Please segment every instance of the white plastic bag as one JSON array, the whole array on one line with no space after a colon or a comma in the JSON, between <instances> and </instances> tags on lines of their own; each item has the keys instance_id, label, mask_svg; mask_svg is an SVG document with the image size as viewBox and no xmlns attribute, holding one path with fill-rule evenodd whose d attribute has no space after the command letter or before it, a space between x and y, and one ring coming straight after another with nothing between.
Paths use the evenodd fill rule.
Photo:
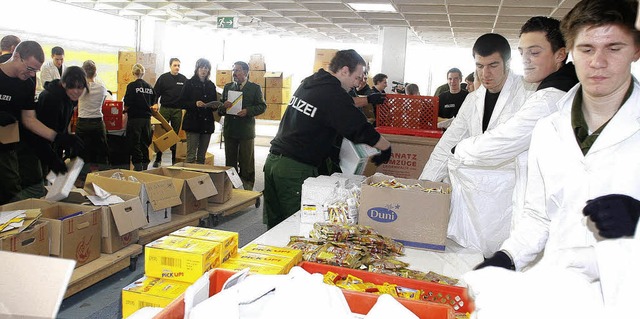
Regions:
<instances>
[{"instance_id":1,"label":"white plastic bag","mask_svg":"<svg viewBox=\"0 0 640 319\"><path fill-rule=\"evenodd\" d=\"M451 202L451 214L448 229L448 237L464 247L477 249L483 253L485 257L490 257L496 252L510 233L512 210L512 197L515 184L515 170L513 162L509 162L499 167L493 167L489 169L484 167L475 167L464 165L454 158L448 160L449 175L452 187Z\"/></svg>"}]
</instances>

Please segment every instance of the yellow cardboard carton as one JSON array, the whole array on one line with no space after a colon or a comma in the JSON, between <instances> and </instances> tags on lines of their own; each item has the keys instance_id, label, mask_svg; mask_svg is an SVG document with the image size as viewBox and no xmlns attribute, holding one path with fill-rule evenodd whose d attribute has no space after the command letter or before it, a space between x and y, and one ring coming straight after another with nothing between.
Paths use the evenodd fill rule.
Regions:
<instances>
[{"instance_id":1,"label":"yellow cardboard carton","mask_svg":"<svg viewBox=\"0 0 640 319\"><path fill-rule=\"evenodd\" d=\"M238 248L238 233L220 230L212 229L191 226L187 226L169 234L172 236L185 237L211 241L221 243L222 247L220 264L237 254Z\"/></svg>"},{"instance_id":2,"label":"yellow cardboard carton","mask_svg":"<svg viewBox=\"0 0 640 319\"><path fill-rule=\"evenodd\" d=\"M250 274L274 275L281 274L285 274L289 271L285 271L285 268L277 266L252 262L245 260L241 260L236 257L232 257L221 265L219 268L228 269L228 270L239 271L249 267Z\"/></svg>"},{"instance_id":3,"label":"yellow cardboard carton","mask_svg":"<svg viewBox=\"0 0 640 319\"><path fill-rule=\"evenodd\" d=\"M122 289L122 312L123 318L126 318L138 310L144 307L165 307L175 299L185 292L190 284L182 282L147 277L143 277Z\"/></svg>"},{"instance_id":4,"label":"yellow cardboard carton","mask_svg":"<svg viewBox=\"0 0 640 319\"><path fill-rule=\"evenodd\" d=\"M259 254L275 256L284 257L290 259L290 265L289 269L296 265L302 261L302 251L297 249L258 244L254 243L243 247L242 252Z\"/></svg>"},{"instance_id":5,"label":"yellow cardboard carton","mask_svg":"<svg viewBox=\"0 0 640 319\"><path fill-rule=\"evenodd\" d=\"M288 257L279 256L263 254L240 251L235 258L239 260L244 260L251 263L255 263L260 264L274 266L283 269L283 273L287 273L293 266L293 259Z\"/></svg>"},{"instance_id":6,"label":"yellow cardboard carton","mask_svg":"<svg viewBox=\"0 0 640 319\"><path fill-rule=\"evenodd\" d=\"M207 271L218 266L220 259L221 244L216 242L200 240L186 237L166 236L146 245L145 250L145 275L152 277L193 283Z\"/></svg>"}]
</instances>

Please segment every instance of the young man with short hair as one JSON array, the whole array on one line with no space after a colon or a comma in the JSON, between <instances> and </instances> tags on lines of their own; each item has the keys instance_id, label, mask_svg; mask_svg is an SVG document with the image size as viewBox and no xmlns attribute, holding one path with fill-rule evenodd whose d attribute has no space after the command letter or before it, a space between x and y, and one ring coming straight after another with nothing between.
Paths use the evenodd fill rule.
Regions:
<instances>
[{"instance_id":1,"label":"young man with short hair","mask_svg":"<svg viewBox=\"0 0 640 319\"><path fill-rule=\"evenodd\" d=\"M505 233L504 226L510 224L513 189L515 185L516 168L514 158L499 166L487 168L467 165L454 158L455 147L462 140L479 135L494 128L512 118L533 91L531 85L526 85L521 76L515 75L509 68L511 49L507 40L501 35L490 33L478 38L473 47L473 55L476 62L476 72L483 85L472 93L468 94L457 116L453 121L436 146L423 170L420 179L438 182L450 180L452 185L451 217L449 225L448 236L464 247L472 247L481 251L487 256L492 255L508 235L508 226ZM481 214L485 217L479 221L471 217Z\"/></svg>"},{"instance_id":2,"label":"young man with short hair","mask_svg":"<svg viewBox=\"0 0 640 319\"><path fill-rule=\"evenodd\" d=\"M40 74L40 85L41 87L39 91L43 90L47 83L52 81L56 79L60 79L66 68L64 64L64 57L65 53L63 48L58 46L54 46L51 51L51 61L46 62L42 67Z\"/></svg>"},{"instance_id":3,"label":"young man with short hair","mask_svg":"<svg viewBox=\"0 0 640 319\"><path fill-rule=\"evenodd\" d=\"M469 92L461 88L462 76L462 72L456 68L452 68L447 73L447 79L449 90L438 95L439 103L438 118L451 118L456 116L466 97Z\"/></svg>"},{"instance_id":4,"label":"young man with short hair","mask_svg":"<svg viewBox=\"0 0 640 319\"><path fill-rule=\"evenodd\" d=\"M159 111L162 116L168 121L177 135L179 131L182 123L182 106L178 102L180 98L182 90L187 79L183 74L179 73L181 64L179 58L171 58L169 61L170 67L170 71L163 74L158 78L154 86L154 90L159 98L159 102L160 106ZM157 152L153 167L160 167L162 156L162 152ZM176 163L176 144L170 147L172 155L172 164Z\"/></svg>"}]
</instances>

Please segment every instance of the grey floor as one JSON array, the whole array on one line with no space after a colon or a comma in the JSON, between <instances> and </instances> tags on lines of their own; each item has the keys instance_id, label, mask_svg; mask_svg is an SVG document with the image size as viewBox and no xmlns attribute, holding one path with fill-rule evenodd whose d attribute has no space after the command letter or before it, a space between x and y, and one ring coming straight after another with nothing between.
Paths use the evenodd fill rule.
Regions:
<instances>
[{"instance_id":1,"label":"grey floor","mask_svg":"<svg viewBox=\"0 0 640 319\"><path fill-rule=\"evenodd\" d=\"M97 319L114 318L121 318L121 289L142 276L144 272L144 257L142 254L138 259L135 272L125 269L72 296L63 301L57 318L75 319L80 318L93 318ZM262 223L262 205L258 208L252 206L235 214L221 218L219 224L212 228L237 232L239 233L239 246L242 247L265 232L267 227ZM265 188L262 169L268 152L268 146L258 146L258 144L269 145L256 140L255 154L256 178L254 190L261 191ZM214 165L224 165L224 150L220 148L220 144L213 139L208 151L214 154ZM163 154L163 166L170 165L170 153Z\"/></svg>"}]
</instances>

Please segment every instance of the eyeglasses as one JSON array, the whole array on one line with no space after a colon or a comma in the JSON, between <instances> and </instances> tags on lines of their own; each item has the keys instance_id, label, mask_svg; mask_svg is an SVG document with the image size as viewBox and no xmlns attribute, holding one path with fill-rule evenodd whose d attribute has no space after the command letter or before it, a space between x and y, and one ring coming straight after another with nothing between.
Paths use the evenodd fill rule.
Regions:
<instances>
[{"instance_id":1,"label":"eyeglasses","mask_svg":"<svg viewBox=\"0 0 640 319\"><path fill-rule=\"evenodd\" d=\"M25 65L28 72L31 72L36 73L40 71L39 69L36 69L27 65L25 61L21 58L21 62Z\"/></svg>"}]
</instances>

